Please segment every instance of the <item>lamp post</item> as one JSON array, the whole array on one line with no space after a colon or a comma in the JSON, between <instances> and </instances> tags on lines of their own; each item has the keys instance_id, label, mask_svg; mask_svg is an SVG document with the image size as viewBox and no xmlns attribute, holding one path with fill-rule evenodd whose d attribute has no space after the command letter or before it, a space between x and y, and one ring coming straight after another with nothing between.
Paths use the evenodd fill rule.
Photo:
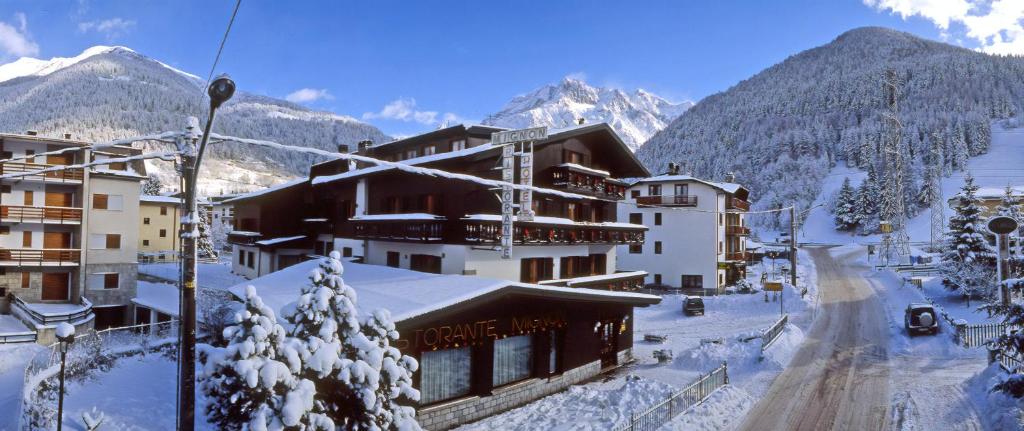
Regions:
<instances>
[{"instance_id":1,"label":"lamp post","mask_svg":"<svg viewBox=\"0 0 1024 431\"><path fill-rule=\"evenodd\" d=\"M58 341L58 345L60 353L61 364L59 378L59 391L57 431L61 431L63 422L63 405L65 389L65 373L66 355L75 338L75 327L68 323L62 322L56 327L56 336Z\"/></svg>"},{"instance_id":2,"label":"lamp post","mask_svg":"<svg viewBox=\"0 0 1024 431\"><path fill-rule=\"evenodd\" d=\"M181 153L182 176L184 183L185 205L180 232L182 239L182 261L180 314L181 326L180 336L181 340L179 375L178 429L184 431L194 430L195 404L195 355L196 333L196 305L197 237L196 226L198 214L196 202L196 187L200 164L208 141L216 109L232 97L235 91L235 83L226 75L220 75L211 82L207 90L211 102L207 121L198 148L195 141L194 130L190 128L190 136L179 140L178 149Z\"/></svg>"}]
</instances>

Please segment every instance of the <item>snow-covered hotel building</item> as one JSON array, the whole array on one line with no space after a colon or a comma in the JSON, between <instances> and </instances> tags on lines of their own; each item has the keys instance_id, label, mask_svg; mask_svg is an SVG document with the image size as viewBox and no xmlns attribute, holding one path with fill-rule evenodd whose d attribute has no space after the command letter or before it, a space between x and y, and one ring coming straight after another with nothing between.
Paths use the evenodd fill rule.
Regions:
<instances>
[{"instance_id":1,"label":"snow-covered hotel building","mask_svg":"<svg viewBox=\"0 0 1024 431\"><path fill-rule=\"evenodd\" d=\"M85 328L119 326L130 320L131 302L136 290L140 181L145 178L145 167L141 161L68 169L2 180L0 198L0 320L12 324L22 323L30 332L36 332L40 343L52 341L54 325L66 321ZM72 147L83 147L90 144L70 139L43 138L31 132L26 135L0 134L0 159L27 158L0 163L0 174L24 173L55 166L80 164L84 162L134 154L138 151L127 147L108 148L101 151L82 150L36 157L32 155Z\"/></svg>"},{"instance_id":2,"label":"snow-covered hotel building","mask_svg":"<svg viewBox=\"0 0 1024 431\"><path fill-rule=\"evenodd\" d=\"M340 159L313 165L309 177L228 200L235 208L235 230L228 235L234 250L234 272L249 277L262 276L305 260L308 254L321 255L336 249L347 257L359 257L366 263L440 274L476 275L519 282L622 290L642 287L643 272L617 273L615 267L617 246L642 245L647 228L641 224L618 221L616 202L626 197L626 183L617 178L646 177L649 173L610 127L601 123L551 132L548 139L534 143L533 185L556 193L534 193L532 206L536 216L533 221L515 220L511 259L501 258L501 209L498 194L486 186L463 180L409 173L388 167L356 165ZM360 143L357 154L489 179L501 179L501 147L490 144L491 134L506 129L458 125L380 145ZM569 192L597 199L567 197L556 192Z\"/></svg>"},{"instance_id":3,"label":"snow-covered hotel building","mask_svg":"<svg viewBox=\"0 0 1024 431\"><path fill-rule=\"evenodd\" d=\"M640 179L629 187L627 197L618 210L619 221L646 225L649 229L644 243L618 246L618 268L643 270L648 273L646 283L682 289L689 293L700 294L716 294L745 276L746 249L745 242L750 230L744 223L744 212L749 210L748 191L728 178L723 182L712 182L680 174L675 165L664 175Z\"/></svg>"}]
</instances>

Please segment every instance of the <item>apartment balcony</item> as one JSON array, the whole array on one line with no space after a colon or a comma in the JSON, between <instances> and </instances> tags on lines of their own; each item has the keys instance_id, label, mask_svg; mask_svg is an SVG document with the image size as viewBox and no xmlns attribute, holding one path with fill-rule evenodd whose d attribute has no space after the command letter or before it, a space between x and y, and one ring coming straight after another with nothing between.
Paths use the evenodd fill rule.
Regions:
<instances>
[{"instance_id":1,"label":"apartment balcony","mask_svg":"<svg viewBox=\"0 0 1024 431\"><path fill-rule=\"evenodd\" d=\"M655 195L653 196L640 196L636 198L637 204L642 205L661 206L684 207L696 207L698 203L698 197L694 195Z\"/></svg>"},{"instance_id":2,"label":"apartment balcony","mask_svg":"<svg viewBox=\"0 0 1024 431\"><path fill-rule=\"evenodd\" d=\"M92 303L82 296L79 303L33 303L27 302L16 296L14 296L13 308L39 325L52 325L63 322L74 322L89 318L93 312Z\"/></svg>"},{"instance_id":3,"label":"apartment balcony","mask_svg":"<svg viewBox=\"0 0 1024 431\"><path fill-rule=\"evenodd\" d=\"M5 222L28 223L57 224L69 224L76 225L81 224L82 218L82 208L66 207L43 207L3 205L0 208L0 221Z\"/></svg>"},{"instance_id":4,"label":"apartment balcony","mask_svg":"<svg viewBox=\"0 0 1024 431\"><path fill-rule=\"evenodd\" d=\"M81 184L84 177L84 170L80 168L68 168L49 172L32 174L8 179L9 180L27 181L51 183L58 183ZM32 172L54 167L61 166L61 165L27 163L4 163L0 165L0 175L16 174Z\"/></svg>"},{"instance_id":5,"label":"apartment balcony","mask_svg":"<svg viewBox=\"0 0 1024 431\"><path fill-rule=\"evenodd\" d=\"M20 249L0 248L0 266L35 266L39 267L54 266L78 266L81 258L81 250L77 249L32 249L24 248Z\"/></svg>"},{"instance_id":6,"label":"apartment balcony","mask_svg":"<svg viewBox=\"0 0 1024 431\"><path fill-rule=\"evenodd\" d=\"M529 222L517 221L513 222L513 245L564 245L587 244L643 244L646 227L621 223L597 223L575 222L565 219L538 217L538 220ZM493 245L500 244L502 236L502 222L498 219L492 220L470 219L464 222L464 238L467 243Z\"/></svg>"},{"instance_id":7,"label":"apartment balcony","mask_svg":"<svg viewBox=\"0 0 1024 431\"><path fill-rule=\"evenodd\" d=\"M727 252L725 255L725 260L732 262L744 262L750 259L750 253L744 252Z\"/></svg>"},{"instance_id":8,"label":"apartment balcony","mask_svg":"<svg viewBox=\"0 0 1024 431\"><path fill-rule=\"evenodd\" d=\"M731 197L726 199L726 209L738 210L743 211L750 211L750 203L744 200L735 197Z\"/></svg>"},{"instance_id":9,"label":"apartment balcony","mask_svg":"<svg viewBox=\"0 0 1024 431\"><path fill-rule=\"evenodd\" d=\"M626 190L626 183L609 177L607 172L592 169L572 164L564 164L551 169L552 187L574 193L584 194L612 199L624 199Z\"/></svg>"},{"instance_id":10,"label":"apartment balcony","mask_svg":"<svg viewBox=\"0 0 1024 431\"><path fill-rule=\"evenodd\" d=\"M412 218L406 219L392 218L388 219L358 220L353 218L354 237L361 239L368 239L432 243L441 242L445 236L445 219L427 219L427 220ZM401 216L399 213L393 216Z\"/></svg>"},{"instance_id":11,"label":"apartment balcony","mask_svg":"<svg viewBox=\"0 0 1024 431\"><path fill-rule=\"evenodd\" d=\"M726 235L745 236L749 236L751 232L749 228L745 226L735 225L727 225L725 228Z\"/></svg>"}]
</instances>

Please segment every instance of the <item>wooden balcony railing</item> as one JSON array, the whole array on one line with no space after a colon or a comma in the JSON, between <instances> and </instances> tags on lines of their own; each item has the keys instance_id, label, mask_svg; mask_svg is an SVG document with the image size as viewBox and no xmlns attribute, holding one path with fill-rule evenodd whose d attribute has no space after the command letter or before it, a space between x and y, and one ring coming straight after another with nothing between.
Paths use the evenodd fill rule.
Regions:
<instances>
[{"instance_id":1,"label":"wooden balcony railing","mask_svg":"<svg viewBox=\"0 0 1024 431\"><path fill-rule=\"evenodd\" d=\"M532 222L515 222L513 226L513 243L521 245L557 245L580 244L643 244L645 229L582 224L575 225L555 224L548 224ZM491 244L501 243L501 223L497 221L467 221L464 226L465 240L470 243Z\"/></svg>"},{"instance_id":2,"label":"wooden balcony railing","mask_svg":"<svg viewBox=\"0 0 1024 431\"><path fill-rule=\"evenodd\" d=\"M37 174L34 174L13 178L19 180L30 180L52 182L81 182L83 179L83 169L79 168L71 168ZM56 166L57 165L28 163L4 163L0 165L0 175L32 172Z\"/></svg>"},{"instance_id":3,"label":"wooden balcony railing","mask_svg":"<svg viewBox=\"0 0 1024 431\"><path fill-rule=\"evenodd\" d=\"M725 261L745 261L749 260L749 253L743 252L727 252L725 255Z\"/></svg>"},{"instance_id":4,"label":"wooden balcony railing","mask_svg":"<svg viewBox=\"0 0 1024 431\"><path fill-rule=\"evenodd\" d=\"M735 225L727 225L725 234L730 235L734 235L745 236L750 235L751 232L749 228L745 226Z\"/></svg>"},{"instance_id":5,"label":"wooden balcony railing","mask_svg":"<svg viewBox=\"0 0 1024 431\"><path fill-rule=\"evenodd\" d=\"M652 196L640 196L636 198L637 204L644 205L673 206L695 207L698 203L698 197L693 195L656 195Z\"/></svg>"},{"instance_id":6,"label":"wooden balcony railing","mask_svg":"<svg viewBox=\"0 0 1024 431\"><path fill-rule=\"evenodd\" d=\"M576 193L587 194L615 199L622 199L625 197L626 187L625 183L598 175L575 171L571 167L560 166L552 168L552 186Z\"/></svg>"},{"instance_id":7,"label":"wooden balcony railing","mask_svg":"<svg viewBox=\"0 0 1024 431\"><path fill-rule=\"evenodd\" d=\"M727 198L726 205L726 209L732 209L744 211L750 211L750 203L744 200L735 197Z\"/></svg>"},{"instance_id":8,"label":"wooden balcony railing","mask_svg":"<svg viewBox=\"0 0 1024 431\"><path fill-rule=\"evenodd\" d=\"M438 242L443 239L445 220L376 220L372 221L354 221L354 235L358 238L429 242Z\"/></svg>"},{"instance_id":9,"label":"wooden balcony railing","mask_svg":"<svg viewBox=\"0 0 1024 431\"><path fill-rule=\"evenodd\" d=\"M81 223L82 217L82 209L70 207L40 207L22 206L4 205L0 207L0 220L6 221L38 223L70 224L77 224Z\"/></svg>"},{"instance_id":10,"label":"wooden balcony railing","mask_svg":"<svg viewBox=\"0 0 1024 431\"><path fill-rule=\"evenodd\" d=\"M45 266L55 266L78 265L82 252L78 249L0 249L0 264L20 266L24 265Z\"/></svg>"}]
</instances>

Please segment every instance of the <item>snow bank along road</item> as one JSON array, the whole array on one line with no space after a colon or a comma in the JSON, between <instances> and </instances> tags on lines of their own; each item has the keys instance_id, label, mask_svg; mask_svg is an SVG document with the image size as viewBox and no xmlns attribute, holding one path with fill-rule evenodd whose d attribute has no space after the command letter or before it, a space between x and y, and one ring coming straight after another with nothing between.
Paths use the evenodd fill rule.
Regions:
<instances>
[{"instance_id":1,"label":"snow bank along road","mask_svg":"<svg viewBox=\"0 0 1024 431\"><path fill-rule=\"evenodd\" d=\"M888 429L890 396L889 389L888 328L884 308L869 283L854 268L840 264L823 248L817 248L810 251L817 267L822 308L805 341L784 372L776 378L768 392L747 416L741 430L824 430L828 429L873 430Z\"/></svg>"}]
</instances>

